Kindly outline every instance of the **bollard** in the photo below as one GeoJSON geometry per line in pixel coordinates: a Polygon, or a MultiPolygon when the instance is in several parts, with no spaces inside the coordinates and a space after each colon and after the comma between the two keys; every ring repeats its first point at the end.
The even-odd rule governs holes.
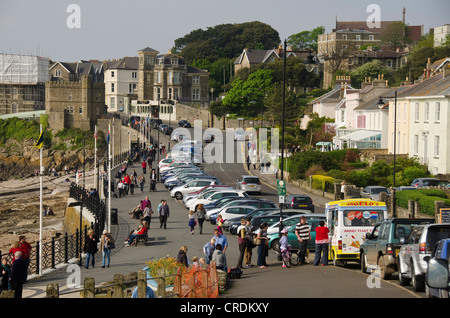
{"type": "Polygon", "coordinates": [[[138,298],[146,298],[147,289],[146,272],[144,271],[139,271],[138,274],[137,286],[138,290],[138,298]]]}
{"type": "Polygon", "coordinates": [[[59,285],[57,284],[49,284],[47,285],[46,294],[47,298],[59,298],[59,285]]]}
{"type": "Polygon", "coordinates": [[[123,288],[124,282],[124,275],[122,274],[115,274],[114,277],[114,284],[115,282],[114,289],[114,295],[113,293],[114,298],[124,298],[123,288]]]}
{"type": "Polygon", "coordinates": [[[84,298],[95,298],[95,282],[94,278],[85,278],[84,283],[84,298]]]}
{"type": "Polygon", "coordinates": [[[165,287],[166,283],[165,278],[165,271],[164,269],[160,269],[157,271],[157,275],[158,277],[156,278],[157,284],[156,296],[161,298],[165,298],[166,296],[165,290],[166,291],[165,287]]]}

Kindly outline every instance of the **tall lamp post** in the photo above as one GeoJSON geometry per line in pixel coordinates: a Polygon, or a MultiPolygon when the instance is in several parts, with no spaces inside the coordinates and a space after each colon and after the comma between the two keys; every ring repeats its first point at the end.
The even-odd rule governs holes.
{"type": "MultiPolygon", "coordinates": [[[[283,67],[283,76],[282,99],[282,114],[281,137],[281,158],[280,169],[281,167],[280,182],[277,184],[286,184],[283,182],[284,178],[284,143],[285,121],[285,101],[286,79],[286,69],[287,47],[286,39],[284,42],[283,67]]],[[[312,72],[315,67],[316,63],[310,49],[308,57],[307,58],[304,63],[305,67],[308,72],[312,72]]],[[[284,203],[284,195],[280,195],[280,219],[279,234],[279,238],[281,238],[281,232],[284,226],[282,220],[283,216],[282,207],[282,203],[284,203]]],[[[282,257],[281,254],[281,250],[278,250],[278,258],[280,261],[282,257]]],[[[281,248],[281,246],[278,247],[281,248]]]]}
{"type": "MultiPolygon", "coordinates": [[[[396,217],[396,199],[395,195],[396,189],[395,190],[396,182],[396,151],[397,145],[396,141],[397,129],[396,124],[397,126],[397,90],[395,90],[394,95],[394,124],[393,145],[393,188],[391,197],[392,199],[392,209],[393,217],[396,217]]],[[[380,96],[377,104],[381,109],[385,104],[382,96],[380,96]]],[[[384,97],[387,98],[393,98],[391,97],[384,97]]]]}

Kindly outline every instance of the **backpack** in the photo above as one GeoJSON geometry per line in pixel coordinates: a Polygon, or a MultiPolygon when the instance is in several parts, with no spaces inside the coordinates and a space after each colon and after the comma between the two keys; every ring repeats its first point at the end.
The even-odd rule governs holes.
{"type": "Polygon", "coordinates": [[[229,269],[227,275],[229,279],[237,279],[241,278],[242,272],[242,270],[238,268],[234,267],[233,267],[229,269]]]}

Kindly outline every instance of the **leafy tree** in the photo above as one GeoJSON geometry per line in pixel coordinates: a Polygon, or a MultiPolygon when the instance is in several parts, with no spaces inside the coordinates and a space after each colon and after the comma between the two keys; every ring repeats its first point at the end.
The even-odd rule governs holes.
{"type": "MultiPolygon", "coordinates": [[[[267,109],[266,114],[273,122],[275,126],[281,127],[282,121],[282,101],[283,87],[282,83],[278,82],[272,86],[265,97],[264,102],[267,109]]],[[[299,118],[300,114],[300,106],[294,92],[286,89],[285,96],[285,127],[293,125],[299,118]]]]}
{"type": "Polygon", "coordinates": [[[351,74],[352,85],[355,87],[360,87],[365,78],[368,77],[376,78],[377,76],[381,74],[385,75],[385,79],[388,79],[392,74],[390,70],[386,67],[378,60],[374,60],[364,64],[354,70],[351,74]]]}
{"type": "Polygon", "coordinates": [[[401,22],[393,22],[386,29],[381,36],[382,43],[388,46],[394,50],[398,48],[402,48],[411,43],[411,41],[408,37],[409,30],[405,24],[401,22]]]}
{"type": "Polygon", "coordinates": [[[209,27],[205,30],[199,29],[193,31],[183,37],[176,39],[172,51],[181,53],[188,64],[195,60],[204,58],[212,62],[220,58],[234,59],[241,53],[244,48],[257,49],[267,49],[279,46],[280,40],[278,32],[268,25],[257,21],[249,22],[237,24],[223,24],[209,27]]]}
{"type": "Polygon", "coordinates": [[[232,84],[232,88],[223,100],[223,105],[228,106],[233,110],[238,113],[245,116],[255,116],[262,113],[264,110],[264,98],[268,91],[273,81],[273,71],[260,69],[250,75],[248,79],[244,81],[239,78],[235,79],[232,84]]]}
{"type": "Polygon", "coordinates": [[[293,50],[305,50],[310,49],[317,52],[318,44],[317,45],[318,40],[318,36],[325,33],[325,27],[321,26],[309,31],[303,31],[289,36],[287,40],[287,44],[291,45],[293,50]]]}

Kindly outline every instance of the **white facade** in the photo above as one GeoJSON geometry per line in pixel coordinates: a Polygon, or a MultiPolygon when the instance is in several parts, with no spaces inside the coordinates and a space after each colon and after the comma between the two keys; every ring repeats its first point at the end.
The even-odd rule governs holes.
{"type": "Polygon", "coordinates": [[[450,97],[446,96],[429,96],[427,97],[411,97],[410,102],[410,136],[409,141],[410,157],[418,158],[419,162],[428,166],[429,171],[433,174],[443,173],[442,174],[450,173],[450,116],[449,108],[450,104],[450,97]]]}
{"type": "Polygon", "coordinates": [[[119,65],[121,66],[108,68],[105,72],[105,103],[108,108],[108,112],[123,112],[128,113],[126,95],[135,93],[137,89],[139,80],[138,77],[138,69],[123,67],[123,62],[119,65]]]}
{"type": "Polygon", "coordinates": [[[434,28],[434,45],[435,47],[440,46],[444,43],[445,43],[447,39],[447,35],[450,35],[450,24],[448,24],[434,28]]]}

